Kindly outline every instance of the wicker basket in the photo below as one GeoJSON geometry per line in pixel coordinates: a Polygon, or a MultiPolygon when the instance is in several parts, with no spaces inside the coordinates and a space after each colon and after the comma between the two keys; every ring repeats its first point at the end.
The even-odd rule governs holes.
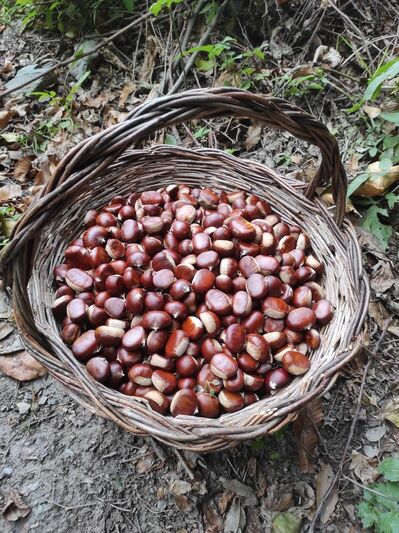
{"type": "Polygon", "coordinates": [[[79,403],[136,435],[150,435],[171,446],[201,452],[208,452],[230,447],[238,442],[274,432],[296,417],[298,410],[333,384],[340,370],[357,352],[363,341],[369,291],[354,230],[344,216],[347,183],[336,140],[325,127],[308,114],[283,100],[256,95],[242,90],[224,88],[207,90],[196,90],[149,101],[135,109],[123,122],[107,129],[78,145],[61,161],[42,195],[18,222],[13,239],[1,256],[7,282],[12,288],[15,318],[27,350],[46,367],[51,374],[62,383],[79,403]],[[310,371],[273,395],[232,414],[226,414],[215,420],[186,416],[179,417],[163,416],[151,410],[145,400],[126,396],[95,382],[60,339],[59,328],[50,310],[53,299],[53,267],[61,261],[66,244],[81,232],[84,213],[105,203],[114,195],[157,188],[172,183],[185,183],[196,186],[205,184],[226,190],[243,189],[265,198],[286,221],[302,226],[310,237],[315,255],[325,263],[324,280],[326,295],[336,309],[332,322],[323,329],[321,348],[312,353],[310,371]],[[286,130],[297,137],[319,147],[322,159],[318,172],[306,189],[302,182],[282,178],[269,168],[252,160],[239,159],[219,150],[203,149],[194,150],[168,146],[156,146],[150,149],[136,149],[141,140],[160,128],[194,119],[228,115],[256,120],[275,128],[286,130]],[[317,186],[331,180],[336,200],[335,222],[326,207],[313,195],[317,186]]]}

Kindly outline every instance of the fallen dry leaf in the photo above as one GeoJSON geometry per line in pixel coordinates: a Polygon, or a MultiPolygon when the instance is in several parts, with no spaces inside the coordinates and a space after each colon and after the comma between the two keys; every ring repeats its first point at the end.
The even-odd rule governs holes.
{"type": "Polygon", "coordinates": [[[352,453],[352,458],[350,468],[362,483],[367,484],[376,480],[379,475],[375,467],[377,466],[378,462],[374,460],[368,458],[364,455],[354,450],[352,453]]]}
{"type": "Polygon", "coordinates": [[[381,111],[381,109],[376,107],[365,105],[363,107],[364,112],[371,118],[373,119],[378,117],[380,115],[381,111]]]}
{"type": "MultiPolygon", "coordinates": [[[[334,476],[333,470],[330,464],[324,464],[316,477],[316,501],[318,506],[329,489],[334,476]]],[[[324,525],[326,524],[334,510],[338,501],[338,493],[335,485],[329,496],[325,502],[320,515],[320,519],[324,525]]]]}
{"type": "Polygon", "coordinates": [[[283,485],[277,484],[273,484],[268,487],[267,492],[266,498],[264,501],[264,505],[266,509],[273,511],[283,511],[287,510],[292,506],[293,502],[293,490],[292,486],[283,485]]]}
{"type": "Polygon", "coordinates": [[[30,157],[25,157],[23,158],[17,162],[14,168],[13,175],[15,179],[22,182],[25,181],[32,167],[32,163],[30,157]]]}
{"type": "Polygon", "coordinates": [[[24,502],[21,496],[15,489],[11,489],[7,496],[6,502],[2,510],[2,515],[5,520],[14,522],[21,518],[25,517],[31,512],[31,508],[24,502]]]}
{"type": "Polygon", "coordinates": [[[398,428],[399,428],[399,397],[397,396],[384,403],[380,412],[382,417],[388,420],[398,428]]]}
{"type": "Polygon", "coordinates": [[[245,141],[245,147],[247,151],[251,151],[256,145],[259,141],[261,137],[261,133],[262,129],[261,125],[257,124],[251,124],[248,129],[247,134],[245,141]]]}
{"type": "Polygon", "coordinates": [[[397,275],[393,271],[392,266],[388,260],[385,261],[381,260],[373,267],[373,272],[371,276],[370,283],[372,289],[378,294],[384,293],[392,287],[397,279],[397,275]]]}
{"type": "Polygon", "coordinates": [[[173,494],[177,496],[189,493],[192,489],[192,484],[183,480],[173,480],[171,484],[170,489],[173,494]]]}
{"type": "Polygon", "coordinates": [[[12,112],[9,110],[2,110],[4,111],[0,111],[0,129],[4,129],[5,128],[12,117],[12,112]]]}
{"type": "Polygon", "coordinates": [[[328,51],[323,55],[323,61],[329,63],[330,67],[334,68],[340,64],[342,60],[342,57],[340,53],[334,48],[330,47],[328,51]]]}
{"type": "Polygon", "coordinates": [[[370,197],[383,195],[391,185],[399,180],[399,165],[392,166],[388,171],[382,171],[379,165],[379,161],[371,163],[367,168],[367,171],[370,175],[366,182],[361,185],[353,194],[356,196],[361,196],[370,197]]]}
{"type": "Polygon", "coordinates": [[[0,324],[0,340],[3,340],[13,332],[14,328],[12,325],[6,322],[4,322],[0,324]]]}
{"type": "Polygon", "coordinates": [[[232,492],[226,491],[225,490],[217,499],[217,503],[219,512],[223,515],[226,511],[227,507],[228,507],[232,500],[234,495],[232,492]]]}
{"type": "Polygon", "coordinates": [[[4,202],[18,197],[22,195],[22,189],[20,185],[14,184],[7,184],[0,188],[0,202],[4,202]]]}
{"type": "Polygon", "coordinates": [[[245,513],[239,502],[239,498],[235,498],[226,516],[224,527],[224,533],[240,533],[245,531],[246,519],[245,513]]]}
{"type": "Polygon", "coordinates": [[[151,78],[155,62],[156,57],[159,52],[157,41],[155,37],[150,34],[147,38],[146,44],[144,61],[140,70],[140,74],[139,79],[144,82],[149,82],[151,78]]]}
{"type": "Polygon", "coordinates": [[[298,445],[298,460],[301,472],[305,473],[314,472],[314,466],[311,460],[311,456],[319,440],[318,434],[315,428],[320,425],[323,419],[323,415],[321,399],[317,398],[308,404],[305,408],[301,410],[293,425],[293,433],[298,445]]]}
{"type": "Polygon", "coordinates": [[[118,105],[120,109],[124,109],[127,99],[130,95],[136,88],[136,85],[132,83],[128,83],[126,84],[125,84],[120,93],[119,102],[118,100],[118,105]]]}
{"type": "Polygon", "coordinates": [[[135,467],[136,468],[136,472],[140,475],[147,473],[151,468],[154,462],[154,459],[152,455],[148,455],[140,458],[135,467]]]}
{"type": "Polygon", "coordinates": [[[34,185],[37,186],[42,186],[47,184],[51,177],[56,167],[56,162],[52,161],[51,159],[47,159],[43,164],[40,169],[37,173],[34,180],[34,185]]]}
{"type": "Polygon", "coordinates": [[[23,350],[10,355],[0,356],[0,370],[6,375],[20,381],[30,381],[46,374],[47,372],[45,368],[29,354],[23,350]]]}
{"type": "Polygon", "coordinates": [[[204,503],[202,507],[205,519],[207,526],[205,533],[219,533],[223,528],[223,522],[221,517],[217,511],[212,501],[213,500],[209,500],[204,503]]]}
{"type": "Polygon", "coordinates": [[[236,479],[227,480],[222,478],[222,484],[225,489],[235,494],[240,497],[243,505],[246,506],[255,506],[257,502],[257,498],[252,488],[236,479]]]}
{"type": "Polygon", "coordinates": [[[191,512],[193,508],[193,504],[191,500],[186,496],[182,495],[179,495],[175,496],[175,501],[176,505],[182,512],[187,513],[191,512]]]}
{"type": "MultiPolygon", "coordinates": [[[[370,301],[368,309],[369,315],[374,321],[381,330],[385,330],[387,320],[391,317],[391,314],[386,308],[381,301],[370,301]]],[[[399,337],[399,329],[398,325],[399,321],[395,319],[390,323],[387,331],[394,335],[399,337]]]]}

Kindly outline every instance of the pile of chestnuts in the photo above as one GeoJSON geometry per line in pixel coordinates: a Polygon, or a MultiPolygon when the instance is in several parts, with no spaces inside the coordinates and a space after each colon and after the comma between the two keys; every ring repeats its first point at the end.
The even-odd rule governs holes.
{"type": "Polygon", "coordinates": [[[309,352],[320,346],[320,328],[332,319],[333,309],[318,281],[324,266],[311,252],[309,236],[298,226],[285,223],[265,200],[242,191],[227,192],[173,185],[156,190],[134,193],[127,197],[117,196],[101,209],[88,211],[84,220],[85,230],[65,249],[65,262],[56,266],[54,272],[57,288],[52,311],[61,323],[61,337],[94,379],[125,394],[146,399],[152,409],[162,414],[191,415],[214,418],[225,412],[235,412],[288,384],[293,377],[306,373],[310,369],[309,352]]]}

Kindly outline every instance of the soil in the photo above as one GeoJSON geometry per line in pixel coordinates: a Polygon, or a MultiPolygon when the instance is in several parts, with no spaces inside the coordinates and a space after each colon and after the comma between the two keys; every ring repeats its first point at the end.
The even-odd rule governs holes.
{"type": "MultiPolygon", "coordinates": [[[[225,452],[203,455],[174,451],[149,438],[137,438],[123,431],[110,422],[91,414],[71,399],[61,385],[48,375],[29,382],[19,382],[0,373],[0,509],[5,507],[14,488],[30,509],[28,516],[9,521],[5,512],[0,518],[0,531],[5,533],[56,532],[60,533],[187,532],[227,533],[243,531],[253,533],[272,531],[272,523],[276,516],[287,511],[298,520],[295,531],[308,531],[328,474],[335,472],[341,460],[357,403],[364,366],[381,334],[385,313],[374,311],[369,319],[369,341],[362,353],[344,370],[334,386],[322,399],[323,422],[316,429],[311,423],[309,431],[317,442],[306,460],[294,426],[290,425],[272,437],[246,443],[225,452]]],[[[367,379],[360,412],[339,485],[315,530],[344,533],[363,530],[355,511],[368,480],[358,464],[360,454],[364,470],[368,468],[375,474],[376,465],[384,456],[397,452],[399,437],[396,427],[385,419],[381,408],[397,394],[397,365],[399,338],[397,334],[388,333],[372,363],[367,379]]],[[[31,196],[43,185],[36,179],[37,171],[52,155],[58,158],[81,139],[119,120],[151,91],[159,66],[141,85],[135,80],[126,100],[121,103],[121,91],[133,82],[125,70],[102,55],[91,66],[96,74],[94,82],[78,91],[74,111],[75,128],[52,134],[43,153],[35,153],[31,145],[2,146],[4,177],[2,184],[13,183],[12,171],[16,160],[27,154],[33,157],[33,169],[22,185],[24,195],[13,204],[22,212],[31,196]]],[[[4,53],[4,62],[12,61],[15,69],[47,54],[60,60],[69,55],[74,43],[65,38],[58,40],[51,34],[28,31],[21,36],[12,25],[0,32],[0,48],[4,53]]],[[[317,153],[286,137],[265,132],[245,155],[305,178],[315,169],[317,153]],[[275,155],[288,152],[295,156],[288,160],[275,155]]],[[[364,126],[356,116],[345,115],[346,97],[328,86],[322,96],[310,101],[306,95],[300,96],[301,106],[308,107],[337,133],[347,166],[352,155],[349,147],[364,126]]],[[[372,281],[372,301],[382,301],[391,314],[399,290],[392,271],[392,287],[380,292],[375,267],[378,258],[386,265],[396,264],[398,256],[398,238],[392,239],[387,256],[376,249],[373,236],[359,229],[367,269],[372,281]]],[[[295,15],[285,10],[278,14],[283,22],[293,20],[297,33],[280,28],[280,41],[276,38],[274,63],[287,69],[313,58],[314,47],[301,48],[306,37],[298,33],[305,16],[300,10],[295,15]],[[292,50],[287,58],[277,59],[283,44],[292,50]]],[[[217,121],[204,139],[195,140],[183,130],[170,130],[174,138],[188,145],[200,142],[206,145],[235,148],[237,154],[243,154],[248,125],[229,130],[227,121],[217,121]]],[[[35,127],[44,119],[49,120],[58,110],[20,96],[8,99],[8,106],[18,105],[21,113],[14,116],[11,131],[24,132],[31,141],[35,127]]],[[[330,11],[318,32],[326,44],[333,19],[330,11]]],[[[130,46],[123,39],[112,52],[123,61],[130,46]]],[[[316,8],[311,1],[313,12],[308,15],[308,34],[317,26],[316,8]]],[[[18,346],[18,340],[15,332],[0,343],[2,347],[18,346]]],[[[137,63],[143,62],[147,50],[143,41],[137,55],[137,63]]],[[[264,29],[254,30],[253,19],[250,39],[259,40],[264,29]]],[[[316,403],[310,417],[316,420],[321,411],[316,403]]],[[[377,34],[382,32],[381,13],[375,27],[377,34]]],[[[275,22],[277,16],[271,7],[269,22],[275,22]]],[[[345,33],[345,19],[335,27],[345,33]]],[[[363,22],[362,31],[369,36],[369,24],[363,22]]],[[[68,81],[66,77],[56,83],[59,89],[68,81]]],[[[200,78],[204,86],[216,81],[200,78]]],[[[187,84],[195,85],[191,77],[187,84]]]]}

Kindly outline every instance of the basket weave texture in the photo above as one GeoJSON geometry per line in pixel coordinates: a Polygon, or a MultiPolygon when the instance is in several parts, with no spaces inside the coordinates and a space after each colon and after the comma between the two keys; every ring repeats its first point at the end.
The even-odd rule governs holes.
{"type": "Polygon", "coordinates": [[[286,101],[229,88],[191,91],[152,100],[138,107],[122,122],[103,131],[79,144],[64,157],[41,196],[19,221],[12,240],[0,256],[6,281],[12,289],[15,318],[27,350],[48,369],[80,404],[136,435],[150,435],[171,446],[199,452],[208,452],[230,447],[238,442],[274,432],[295,418],[299,409],[331,387],[341,369],[361,347],[364,337],[369,290],[361,259],[361,254],[353,228],[345,217],[346,177],[335,138],[313,117],[286,101]],[[126,396],[94,381],[60,338],[58,325],[50,311],[54,297],[52,268],[63,260],[63,253],[68,243],[82,231],[84,214],[89,209],[98,208],[117,194],[154,189],[172,183],[206,186],[227,190],[242,189],[265,198],[286,222],[300,225],[310,237],[314,254],[326,265],[323,281],[326,296],[335,308],[334,319],[323,329],[321,347],[311,354],[311,367],[308,373],[293,380],[287,387],[235,413],[225,414],[214,420],[190,416],[170,417],[153,412],[144,399],[126,396]],[[270,127],[286,131],[320,148],[321,164],[313,180],[306,186],[301,182],[285,178],[254,160],[240,159],[219,150],[156,146],[150,149],[139,149],[140,142],[158,129],[195,119],[220,115],[248,118],[270,127]],[[329,211],[314,195],[317,186],[331,182],[336,201],[335,221],[329,211]]]}

